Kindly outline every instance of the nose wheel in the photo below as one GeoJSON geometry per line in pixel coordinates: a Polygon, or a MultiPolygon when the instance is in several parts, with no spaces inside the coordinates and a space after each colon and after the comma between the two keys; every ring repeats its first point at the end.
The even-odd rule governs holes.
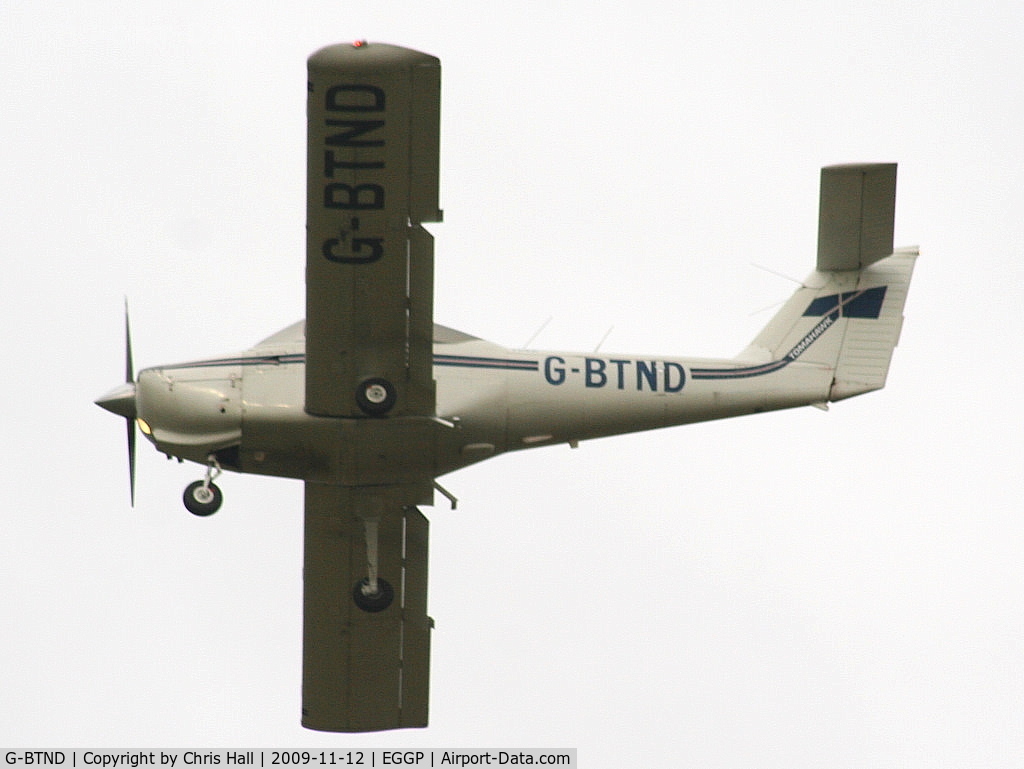
{"type": "Polygon", "coordinates": [[[183,503],[187,510],[194,515],[204,517],[210,516],[219,510],[223,501],[222,491],[212,481],[221,473],[221,469],[215,457],[211,454],[205,478],[187,485],[183,495],[183,503]]]}
{"type": "Polygon", "coordinates": [[[183,495],[183,501],[187,510],[194,515],[204,517],[211,515],[220,509],[223,499],[222,491],[214,484],[200,480],[192,483],[187,486],[183,495]]]}

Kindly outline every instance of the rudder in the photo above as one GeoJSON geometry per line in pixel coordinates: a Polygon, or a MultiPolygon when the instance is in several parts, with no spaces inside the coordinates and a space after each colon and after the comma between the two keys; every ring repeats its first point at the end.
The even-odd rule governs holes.
{"type": "Polygon", "coordinates": [[[867,311],[860,313],[844,308],[846,320],[838,359],[829,396],[829,401],[836,401],[882,388],[885,384],[893,352],[898,343],[903,322],[903,311],[918,251],[913,249],[903,249],[859,272],[857,292],[847,306],[855,309],[857,303],[862,302],[867,311]]]}

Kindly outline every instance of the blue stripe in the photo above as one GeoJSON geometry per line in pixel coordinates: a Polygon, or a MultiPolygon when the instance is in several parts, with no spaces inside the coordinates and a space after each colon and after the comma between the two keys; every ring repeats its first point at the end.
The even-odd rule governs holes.
{"type": "Polygon", "coordinates": [[[458,367],[481,368],[505,370],[514,370],[539,371],[539,362],[535,360],[504,359],[480,357],[447,355],[434,355],[434,365],[458,367]]]}
{"type": "MultiPolygon", "coordinates": [[[[305,363],[305,353],[279,355],[261,355],[203,360],[165,366],[151,367],[163,370],[239,366],[273,365],[305,363]]],[[[434,355],[434,365],[442,366],[507,370],[539,371],[539,362],[535,360],[506,359],[472,356],[434,355]]]]}
{"type": "Polygon", "coordinates": [[[713,380],[746,378],[763,375],[775,372],[788,365],[790,359],[782,359],[757,366],[722,369],[703,369],[695,368],[691,369],[691,378],[695,380],[713,380]]]}

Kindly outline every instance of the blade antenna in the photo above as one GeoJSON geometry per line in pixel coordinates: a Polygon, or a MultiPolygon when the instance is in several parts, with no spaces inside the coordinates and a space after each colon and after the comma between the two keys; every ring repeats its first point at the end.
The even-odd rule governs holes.
{"type": "Polygon", "coordinates": [[[806,288],[806,284],[802,281],[780,272],[759,264],[752,262],[751,261],[750,266],[786,280],[795,283],[800,286],[806,288]]]}
{"type": "Polygon", "coordinates": [[[614,330],[614,325],[612,325],[605,333],[592,352],[597,353],[601,347],[614,330]]]}
{"type": "Polygon", "coordinates": [[[553,320],[553,316],[549,316],[525,343],[518,349],[527,349],[548,325],[553,320]]]}

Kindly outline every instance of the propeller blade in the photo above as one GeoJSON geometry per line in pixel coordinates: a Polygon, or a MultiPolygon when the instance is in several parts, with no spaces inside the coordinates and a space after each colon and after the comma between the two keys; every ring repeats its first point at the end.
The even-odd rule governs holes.
{"type": "MultiPolygon", "coordinates": [[[[136,427],[134,415],[126,417],[130,494],[131,505],[134,509],[135,493],[135,465],[136,443],[136,427]]],[[[125,353],[126,365],[125,382],[134,384],[134,371],[130,327],[128,303],[127,297],[125,297],[125,353]]]]}
{"type": "Polygon", "coordinates": [[[136,437],[135,420],[131,418],[126,418],[127,432],[128,459],[129,471],[130,493],[131,505],[134,508],[135,494],[135,461],[136,437]]]}
{"type": "Polygon", "coordinates": [[[125,300],[125,383],[105,394],[95,401],[96,405],[126,419],[129,474],[130,496],[132,507],[134,507],[135,493],[136,420],[137,414],[136,385],[135,385],[128,305],[127,298],[125,300]]]}
{"type": "Polygon", "coordinates": [[[126,356],[126,369],[125,382],[128,383],[134,382],[133,357],[132,352],[128,305],[127,298],[125,298],[125,334],[126,356]]]}

